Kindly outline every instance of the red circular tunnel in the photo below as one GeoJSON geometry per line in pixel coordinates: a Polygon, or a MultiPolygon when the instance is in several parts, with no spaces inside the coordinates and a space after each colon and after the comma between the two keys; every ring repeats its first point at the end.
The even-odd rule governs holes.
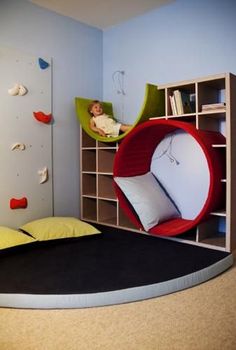
{"type": "MultiPolygon", "coordinates": [[[[149,230],[148,232],[154,235],[173,236],[186,232],[198,224],[203,220],[207,218],[211,211],[215,210],[222,205],[224,192],[224,188],[221,180],[225,176],[224,171],[225,166],[224,159],[225,157],[221,149],[211,146],[214,144],[225,144],[225,137],[218,132],[196,129],[192,124],[184,122],[172,120],[156,119],[145,122],[133,129],[123,140],[115,157],[113,172],[113,177],[125,177],[142,175],[150,171],[151,162],[153,154],[157,146],[166,135],[173,132],[177,129],[181,129],[191,135],[198,143],[202,149],[206,158],[209,170],[210,181],[208,195],[203,207],[195,218],[191,220],[180,218],[171,219],[158,224],[149,230]]],[[[119,201],[120,206],[137,228],[144,230],[144,229],[136,213],[130,203],[114,180],[115,191],[119,201]]]]}

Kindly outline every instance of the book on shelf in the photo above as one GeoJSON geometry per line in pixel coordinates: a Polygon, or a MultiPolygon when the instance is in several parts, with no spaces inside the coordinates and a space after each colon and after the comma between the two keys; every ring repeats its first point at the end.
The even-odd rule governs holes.
{"type": "MultiPolygon", "coordinates": [[[[190,99],[190,94],[187,93],[182,91],[181,92],[182,103],[183,107],[184,113],[193,113],[195,109],[194,107],[195,103],[195,101],[190,99]]],[[[192,94],[191,98],[195,98],[194,94],[193,96],[192,94]]]]}
{"type": "Polygon", "coordinates": [[[177,115],[177,109],[175,99],[173,95],[171,95],[169,96],[170,102],[172,113],[172,115],[177,115]]]}
{"type": "Polygon", "coordinates": [[[202,105],[202,111],[209,111],[224,110],[226,109],[226,103],[224,102],[220,102],[218,103],[206,104],[202,105]]]}
{"type": "Polygon", "coordinates": [[[190,94],[187,93],[183,91],[178,90],[174,90],[172,96],[170,96],[170,101],[172,112],[175,116],[175,114],[180,115],[187,113],[192,113],[194,109],[192,105],[192,103],[190,99],[190,94]]]}
{"type": "Polygon", "coordinates": [[[184,114],[183,106],[182,101],[181,94],[180,90],[175,90],[173,91],[175,102],[176,102],[177,112],[178,115],[184,114]]]}

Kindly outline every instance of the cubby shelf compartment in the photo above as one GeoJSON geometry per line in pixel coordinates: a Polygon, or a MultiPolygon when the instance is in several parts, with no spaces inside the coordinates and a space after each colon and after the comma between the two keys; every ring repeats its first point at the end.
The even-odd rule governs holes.
{"type": "Polygon", "coordinates": [[[220,248],[220,250],[225,250],[226,238],[226,236],[225,232],[220,232],[219,229],[221,223],[220,222],[221,218],[218,216],[212,215],[208,220],[202,223],[198,226],[197,233],[197,242],[218,248],[220,248]]]}
{"type": "Polygon", "coordinates": [[[97,199],[95,198],[83,197],[82,195],[81,200],[81,208],[82,208],[81,212],[82,219],[84,220],[91,221],[89,220],[96,221],[97,221],[97,199]]]}
{"type": "Polygon", "coordinates": [[[136,226],[134,226],[134,225],[124,213],[122,209],[119,206],[118,209],[118,223],[120,227],[121,227],[137,230],[136,226]]]}
{"type": "Polygon", "coordinates": [[[113,225],[117,225],[117,201],[106,200],[102,199],[98,199],[98,222],[101,223],[109,224],[113,225]]]}
{"type": "Polygon", "coordinates": [[[171,84],[167,87],[165,92],[166,98],[166,106],[167,116],[170,117],[178,117],[183,116],[183,114],[179,115],[175,113],[173,113],[171,105],[170,98],[175,95],[175,91],[177,90],[181,93],[182,93],[189,97],[187,98],[192,101],[192,110],[190,114],[190,109],[186,115],[190,116],[194,114],[196,110],[196,86],[195,82],[181,82],[183,83],[175,84],[171,84]]]}
{"type": "Polygon", "coordinates": [[[82,153],[82,167],[83,171],[90,172],[96,172],[96,150],[84,149],[82,153]]]}
{"type": "Polygon", "coordinates": [[[96,187],[97,189],[96,182],[96,174],[94,173],[82,173],[82,185],[83,183],[82,190],[82,195],[92,196],[96,196],[96,187]]]}
{"type": "Polygon", "coordinates": [[[108,149],[98,149],[98,172],[107,173],[113,174],[113,162],[116,151],[116,149],[110,149],[106,148],[108,149]]]}
{"type": "Polygon", "coordinates": [[[92,138],[86,133],[84,132],[85,133],[81,133],[81,138],[80,138],[82,145],[83,148],[96,148],[96,141],[92,138]]]}
{"type": "Polygon", "coordinates": [[[205,104],[212,104],[221,102],[225,102],[226,76],[224,75],[218,78],[200,81],[198,83],[198,112],[202,112],[202,106],[205,104]]]}
{"type": "Polygon", "coordinates": [[[216,131],[220,131],[224,136],[226,136],[225,123],[226,118],[225,113],[220,113],[212,112],[208,113],[204,112],[206,113],[198,113],[197,126],[200,129],[216,131]]]}
{"type": "Polygon", "coordinates": [[[110,199],[116,199],[116,197],[113,186],[113,176],[111,175],[102,174],[98,174],[98,197],[100,197],[110,199]]]}

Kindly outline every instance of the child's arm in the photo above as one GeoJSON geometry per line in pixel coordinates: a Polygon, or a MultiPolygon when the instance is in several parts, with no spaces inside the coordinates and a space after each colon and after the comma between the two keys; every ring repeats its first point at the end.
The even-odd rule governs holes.
{"type": "Polygon", "coordinates": [[[105,137],[106,136],[105,132],[101,129],[97,128],[92,118],[91,117],[90,122],[89,126],[90,124],[90,129],[97,133],[101,136],[105,137]]]}

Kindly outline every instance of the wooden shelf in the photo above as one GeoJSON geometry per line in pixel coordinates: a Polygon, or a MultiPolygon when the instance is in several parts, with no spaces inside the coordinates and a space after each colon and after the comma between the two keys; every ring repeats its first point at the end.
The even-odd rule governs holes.
{"type": "Polygon", "coordinates": [[[97,143],[97,147],[100,148],[106,148],[113,149],[117,149],[117,143],[109,142],[110,143],[98,141],[97,143]]]}
{"type": "Polygon", "coordinates": [[[226,211],[224,210],[219,210],[217,211],[211,212],[211,215],[216,216],[226,217],[226,211]]]}
{"type": "Polygon", "coordinates": [[[82,215],[82,219],[84,220],[91,221],[89,220],[97,221],[97,199],[95,198],[82,197],[81,199],[82,215]]]}
{"type": "Polygon", "coordinates": [[[225,112],[227,111],[217,110],[213,110],[209,111],[206,111],[198,112],[198,116],[202,116],[206,117],[208,116],[214,118],[221,118],[219,119],[225,118],[225,112]]]}
{"type": "Polygon", "coordinates": [[[96,172],[96,150],[92,150],[84,149],[82,153],[82,167],[83,171],[92,172],[96,172]]]}
{"type": "Polygon", "coordinates": [[[131,229],[137,230],[136,226],[134,226],[134,225],[127,216],[126,216],[121,208],[119,208],[118,217],[118,223],[120,227],[123,227],[131,229]]]}
{"type": "Polygon", "coordinates": [[[99,174],[98,177],[98,197],[101,197],[109,199],[116,199],[116,197],[113,185],[113,177],[111,173],[111,175],[107,175],[99,174]]]}
{"type": "Polygon", "coordinates": [[[113,163],[116,151],[117,150],[108,148],[106,149],[99,149],[97,150],[98,154],[98,172],[107,173],[113,174],[113,163]]]}
{"type": "Polygon", "coordinates": [[[201,241],[202,244],[205,245],[209,246],[211,248],[217,249],[220,248],[218,247],[223,248],[219,250],[225,250],[225,246],[226,242],[224,233],[223,235],[219,234],[218,237],[216,232],[213,237],[209,237],[201,241]]]}
{"type": "MultiPolygon", "coordinates": [[[[225,121],[225,114],[217,114],[213,113],[209,114],[200,114],[199,112],[197,121],[198,123],[198,128],[201,129],[206,130],[217,131],[221,130],[221,127],[222,125],[225,121]]],[[[226,137],[225,132],[222,132],[224,135],[226,137]]]]}
{"type": "Polygon", "coordinates": [[[98,222],[100,223],[104,223],[108,224],[117,225],[117,203],[114,201],[99,199],[98,202],[98,222]]]}
{"type": "MultiPolygon", "coordinates": [[[[236,237],[235,232],[236,226],[236,219],[234,214],[236,203],[236,188],[231,184],[236,175],[236,166],[231,156],[232,151],[236,146],[235,136],[236,128],[236,122],[234,116],[236,113],[236,77],[230,73],[225,73],[181,82],[159,85],[159,89],[164,89],[165,93],[166,114],[165,119],[174,119],[186,121],[194,125],[199,129],[221,132],[227,139],[226,144],[215,144],[211,146],[218,149],[225,162],[225,174],[221,181],[225,191],[225,203],[223,203],[224,209],[212,212],[208,221],[199,225],[196,229],[196,238],[193,239],[192,244],[200,245],[226,251],[232,251],[236,246],[236,237]],[[192,100],[195,100],[195,106],[194,113],[189,113],[178,115],[173,115],[169,97],[173,94],[174,90],[179,90],[191,95],[192,100]],[[202,106],[206,104],[215,104],[216,103],[225,102],[225,109],[219,109],[206,111],[202,111],[202,106]],[[224,232],[219,232],[219,226],[224,226],[224,232]]],[[[175,239],[183,242],[184,235],[175,239]]]]}
{"type": "Polygon", "coordinates": [[[96,196],[97,192],[96,179],[96,174],[91,174],[83,173],[82,176],[82,185],[83,183],[82,190],[82,195],[96,196]]]}
{"type": "Polygon", "coordinates": [[[116,226],[118,225],[118,202],[114,191],[113,182],[113,161],[118,148],[118,143],[106,143],[94,140],[88,136],[81,127],[80,133],[82,142],[80,150],[81,162],[81,218],[86,221],[102,223],[102,224],[116,226]]]}
{"type": "Polygon", "coordinates": [[[213,144],[212,147],[215,148],[226,148],[226,144],[213,144]]]}
{"type": "Polygon", "coordinates": [[[94,147],[95,149],[96,145],[96,141],[92,138],[85,132],[84,131],[81,135],[81,138],[82,148],[89,148],[94,147]]]}
{"type": "Polygon", "coordinates": [[[198,112],[202,112],[202,105],[207,104],[212,104],[220,102],[225,102],[225,100],[223,100],[225,97],[226,77],[221,77],[223,78],[219,78],[208,80],[204,80],[198,83],[198,104],[197,108],[198,112]]]}

